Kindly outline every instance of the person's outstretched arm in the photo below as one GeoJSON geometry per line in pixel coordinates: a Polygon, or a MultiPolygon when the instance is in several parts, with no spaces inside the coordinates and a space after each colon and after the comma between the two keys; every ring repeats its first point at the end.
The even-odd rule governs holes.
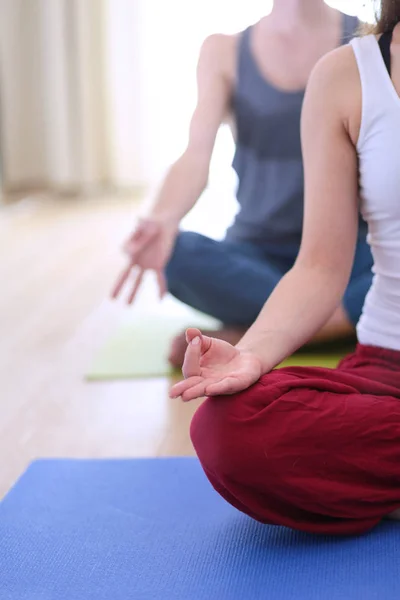
{"type": "Polygon", "coordinates": [[[202,336],[198,330],[188,331],[189,344],[184,369],[186,380],[172,389],[172,396],[181,395],[187,400],[204,395],[231,393],[244,389],[268,372],[312,337],[328,319],[340,302],[350,276],[354,255],[358,226],[358,175],[357,158],[354,142],[354,116],[360,103],[360,87],[357,69],[351,47],[344,47],[325,57],[316,67],[310,79],[305,99],[302,118],[302,138],[305,175],[305,210],[302,243],[295,265],[280,282],[266,303],[256,321],[236,347],[202,336]]]}
{"type": "Polygon", "coordinates": [[[197,83],[198,93],[197,104],[191,120],[187,147],[183,153],[168,171],[149,216],[168,220],[178,223],[189,211],[195,204],[206,186],[208,181],[210,162],[218,130],[227,115],[231,90],[231,85],[227,73],[227,63],[229,59],[227,49],[231,41],[227,36],[216,34],[206,39],[202,46],[197,68],[197,83]]]}
{"type": "Polygon", "coordinates": [[[234,39],[228,36],[213,35],[205,41],[201,50],[197,71],[198,89],[198,99],[196,108],[191,121],[188,144],[185,151],[169,170],[154,204],[145,218],[141,219],[124,245],[125,252],[128,257],[128,264],[118,278],[112,292],[114,298],[120,295],[121,291],[129,285],[131,289],[128,298],[128,303],[132,303],[140,286],[145,270],[153,270],[157,275],[161,297],[166,292],[166,284],[164,270],[173,249],[181,220],[195,204],[207,184],[211,157],[219,127],[227,115],[230,97],[229,60],[233,61],[234,53],[229,51],[234,39]]]}

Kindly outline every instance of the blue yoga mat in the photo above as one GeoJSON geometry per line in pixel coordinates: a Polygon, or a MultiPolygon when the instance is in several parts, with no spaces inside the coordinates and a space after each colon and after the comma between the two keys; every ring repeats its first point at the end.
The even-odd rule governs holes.
{"type": "Polygon", "coordinates": [[[400,596],[399,554],[400,548],[400,527],[388,521],[362,538],[337,539],[305,535],[282,528],[261,525],[234,510],[213,491],[206,480],[196,459],[149,459],[144,460],[88,461],[59,460],[39,461],[33,464],[0,505],[0,600],[259,600],[397,600],[400,596]]]}

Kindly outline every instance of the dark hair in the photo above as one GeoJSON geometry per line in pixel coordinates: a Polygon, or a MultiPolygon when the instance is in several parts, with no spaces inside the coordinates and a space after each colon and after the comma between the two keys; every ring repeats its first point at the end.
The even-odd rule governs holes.
{"type": "Polygon", "coordinates": [[[393,30],[396,25],[400,22],[400,0],[381,0],[375,3],[379,6],[379,11],[377,15],[377,22],[373,29],[373,33],[378,34],[393,30]]]}

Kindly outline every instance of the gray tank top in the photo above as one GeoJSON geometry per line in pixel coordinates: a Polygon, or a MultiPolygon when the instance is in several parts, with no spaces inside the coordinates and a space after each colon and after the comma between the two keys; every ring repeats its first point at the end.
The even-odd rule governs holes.
{"type": "MultiPolygon", "coordinates": [[[[227,239],[262,243],[299,244],[301,239],[303,215],[303,171],[300,134],[300,121],[304,92],[284,92],[271,85],[260,72],[253,56],[250,46],[251,27],[244,31],[239,42],[237,84],[232,101],[233,112],[236,123],[236,149],[233,165],[238,177],[237,197],[240,208],[233,224],[228,230],[227,239]]],[[[347,43],[353,36],[358,24],[358,19],[344,14],[342,44],[347,43]]]]}

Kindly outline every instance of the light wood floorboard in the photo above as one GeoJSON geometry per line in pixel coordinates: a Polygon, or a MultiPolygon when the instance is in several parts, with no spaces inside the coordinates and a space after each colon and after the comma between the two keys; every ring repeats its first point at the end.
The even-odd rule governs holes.
{"type": "Polygon", "coordinates": [[[179,455],[192,455],[193,451],[188,434],[190,420],[196,406],[168,400],[169,381],[164,379],[98,383],[86,383],[83,376],[89,360],[101,342],[115,326],[120,315],[124,310],[121,305],[113,306],[107,300],[110,287],[123,262],[119,247],[134,218],[134,203],[125,198],[108,198],[80,200],[33,197],[0,208],[0,360],[0,497],[4,495],[30,462],[37,457],[125,457],[179,455]]]}

